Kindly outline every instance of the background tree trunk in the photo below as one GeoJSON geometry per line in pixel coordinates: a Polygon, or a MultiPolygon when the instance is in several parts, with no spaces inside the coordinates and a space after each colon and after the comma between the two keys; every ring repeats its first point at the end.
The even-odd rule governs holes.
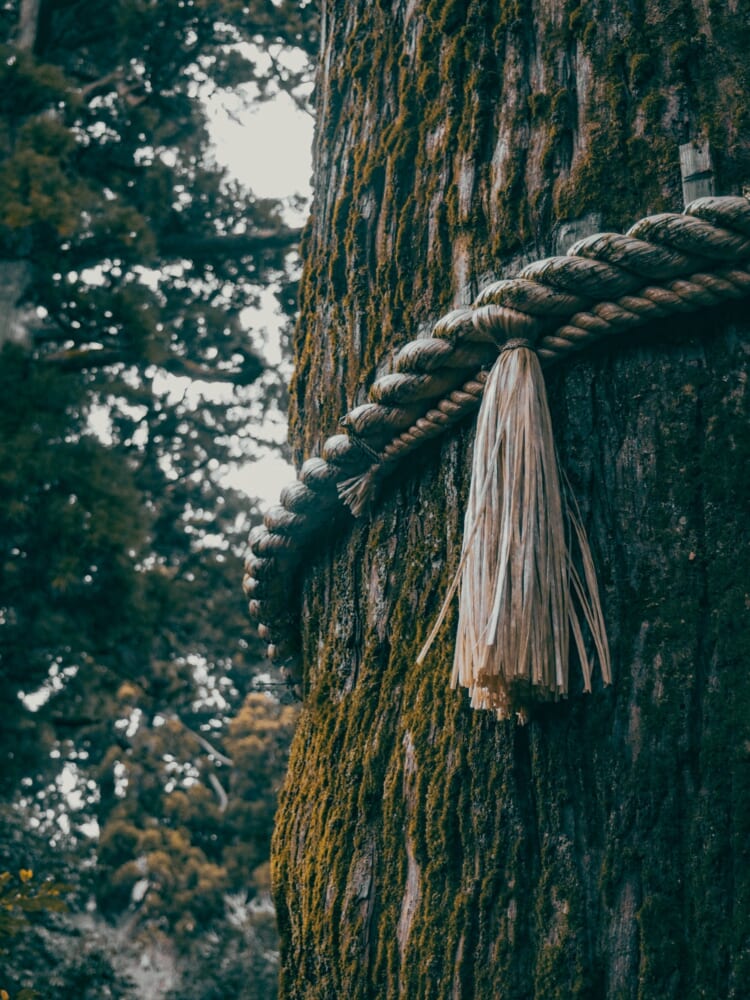
{"type": "MultiPolygon", "coordinates": [[[[283,948],[282,998],[318,998],[740,998],[750,977],[750,823],[748,631],[747,304],[658,325],[578,357],[547,374],[561,460],[579,498],[596,558],[613,652],[614,686],[534,711],[526,727],[469,710],[465,694],[449,690],[454,620],[421,668],[414,663],[458,560],[473,428],[465,427],[402,471],[383,492],[371,521],[341,530],[305,576],[303,608],[306,703],[277,820],[274,871],[283,948]]],[[[293,436],[299,458],[316,452],[345,410],[363,399],[381,361],[453,305],[470,301],[481,286],[593,229],[623,229],[647,212],[682,209],[678,145],[699,136],[712,144],[719,193],[738,193],[750,176],[749,5],[615,0],[600,3],[430,2],[324,2],[314,216],[308,231],[293,406],[293,436]]]]}
{"type": "Polygon", "coordinates": [[[30,284],[32,271],[31,265],[24,261],[0,260],[0,349],[5,342],[27,343],[30,338],[30,326],[36,318],[33,308],[24,303],[24,296],[30,284]]]}
{"type": "Polygon", "coordinates": [[[16,45],[18,49],[32,52],[35,46],[38,30],[38,26],[41,4],[41,0],[21,0],[16,45]]]}

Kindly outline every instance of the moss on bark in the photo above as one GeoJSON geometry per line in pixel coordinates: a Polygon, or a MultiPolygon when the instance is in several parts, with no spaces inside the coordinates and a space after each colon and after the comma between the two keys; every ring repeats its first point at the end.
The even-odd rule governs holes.
{"type": "MultiPolygon", "coordinates": [[[[371,521],[343,529],[305,577],[303,606],[306,702],[278,815],[273,872],[283,944],[282,998],[618,998],[742,997],[748,981],[750,790],[747,767],[750,709],[747,613],[747,325],[744,309],[735,307],[647,330],[626,344],[606,345],[550,373],[549,388],[561,455],[582,507],[596,557],[614,653],[615,684],[535,711],[525,728],[469,709],[462,694],[449,690],[453,620],[423,666],[414,663],[458,559],[472,427],[431,448],[387,486],[371,521]]],[[[559,223],[596,211],[606,227],[621,228],[652,209],[680,210],[677,143],[702,134],[711,138],[721,191],[737,190],[749,174],[746,6],[672,2],[533,3],[494,2],[373,4],[350,0],[325,5],[314,219],[308,232],[295,386],[294,437],[299,456],[314,452],[347,407],[360,398],[384,356],[513,260],[547,252],[559,223]]]]}

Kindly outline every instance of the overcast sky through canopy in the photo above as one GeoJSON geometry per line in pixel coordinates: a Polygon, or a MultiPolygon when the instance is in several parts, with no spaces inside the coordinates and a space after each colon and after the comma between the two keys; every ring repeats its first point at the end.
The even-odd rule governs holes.
{"type": "MultiPolygon", "coordinates": [[[[258,196],[283,199],[301,195],[310,201],[311,152],[313,121],[311,116],[298,109],[290,98],[283,93],[267,103],[255,104],[249,113],[240,100],[224,92],[220,99],[208,101],[209,121],[217,162],[228,167],[232,174],[258,196]]],[[[268,504],[276,502],[280,491],[294,476],[292,468],[278,456],[271,454],[229,475],[227,483],[263,500],[268,504]]],[[[270,341],[264,351],[271,361],[276,361],[277,346],[275,342],[279,319],[272,311],[266,310],[252,318],[253,325],[262,325],[268,329],[270,341]]],[[[288,221],[293,225],[302,225],[307,214],[290,211],[288,221]]]]}

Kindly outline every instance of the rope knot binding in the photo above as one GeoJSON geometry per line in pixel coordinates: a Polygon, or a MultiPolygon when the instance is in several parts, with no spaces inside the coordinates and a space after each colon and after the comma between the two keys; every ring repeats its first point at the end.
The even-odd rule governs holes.
{"type": "Polygon", "coordinates": [[[501,354],[507,351],[515,350],[519,348],[525,348],[533,351],[536,348],[533,342],[525,338],[512,338],[499,346],[499,353],[501,354]]]}

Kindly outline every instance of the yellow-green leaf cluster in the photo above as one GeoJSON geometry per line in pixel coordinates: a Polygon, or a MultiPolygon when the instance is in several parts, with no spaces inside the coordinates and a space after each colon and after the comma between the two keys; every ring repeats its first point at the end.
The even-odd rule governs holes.
{"type": "Polygon", "coordinates": [[[33,870],[21,867],[16,874],[9,871],[0,872],[0,951],[3,947],[3,939],[13,937],[27,927],[29,914],[44,912],[60,912],[67,909],[63,894],[69,891],[69,886],[51,879],[35,883],[33,870]]]}

